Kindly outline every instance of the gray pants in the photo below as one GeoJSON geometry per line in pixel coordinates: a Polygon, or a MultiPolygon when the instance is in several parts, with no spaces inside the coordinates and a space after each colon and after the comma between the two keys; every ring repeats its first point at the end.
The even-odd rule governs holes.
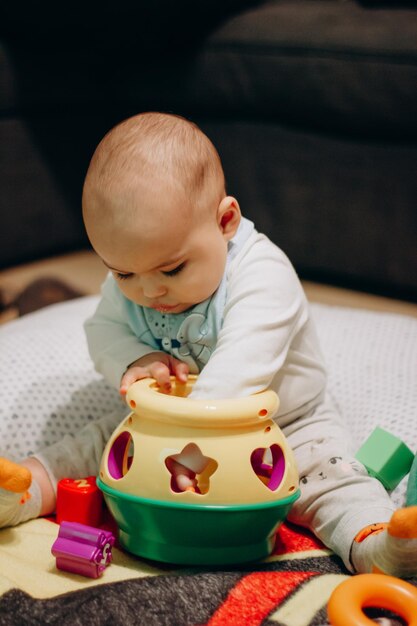
{"type": "Polygon", "coordinates": [[[325,545],[340,556],[348,568],[352,570],[349,558],[351,546],[354,538],[361,529],[374,523],[389,521],[395,508],[386,490],[379,481],[369,476],[364,466],[355,459],[353,445],[348,431],[331,399],[327,396],[324,401],[304,416],[299,418],[282,429],[295,455],[300,476],[301,496],[290,511],[289,520],[312,530],[322,541],[325,545]]]}

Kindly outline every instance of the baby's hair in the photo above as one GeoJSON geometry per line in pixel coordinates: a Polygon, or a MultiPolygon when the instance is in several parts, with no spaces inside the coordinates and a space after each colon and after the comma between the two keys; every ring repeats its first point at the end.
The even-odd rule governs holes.
{"type": "Polygon", "coordinates": [[[98,185],[103,190],[117,188],[120,182],[129,179],[134,183],[136,177],[151,176],[156,173],[185,192],[195,203],[209,185],[216,190],[220,200],[225,191],[224,173],[217,150],[205,134],[192,122],[178,115],[154,112],[146,112],[127,119],[110,130],[97,147],[90,164],[84,188],[98,185]]]}

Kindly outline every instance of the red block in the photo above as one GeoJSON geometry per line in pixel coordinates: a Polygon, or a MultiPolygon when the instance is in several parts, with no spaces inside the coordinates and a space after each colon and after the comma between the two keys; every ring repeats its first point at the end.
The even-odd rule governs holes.
{"type": "Polygon", "coordinates": [[[96,476],[88,476],[90,477],[79,479],[62,479],[58,482],[57,489],[56,521],[60,524],[64,521],[75,522],[95,527],[99,526],[101,522],[103,503],[103,497],[101,492],[96,485],[96,476]]]}

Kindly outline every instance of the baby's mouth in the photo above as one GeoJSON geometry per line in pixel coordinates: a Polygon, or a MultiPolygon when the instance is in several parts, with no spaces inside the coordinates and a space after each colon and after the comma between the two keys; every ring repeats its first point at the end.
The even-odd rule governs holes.
{"type": "Polygon", "coordinates": [[[150,307],[162,313],[167,313],[171,312],[176,309],[179,305],[166,305],[157,303],[153,303],[150,307]]]}

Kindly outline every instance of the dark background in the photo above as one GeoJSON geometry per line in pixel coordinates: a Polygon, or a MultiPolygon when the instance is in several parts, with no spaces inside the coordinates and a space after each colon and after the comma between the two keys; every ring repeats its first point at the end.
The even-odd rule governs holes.
{"type": "Polygon", "coordinates": [[[125,0],[114,2],[33,3],[29,2],[2,3],[0,15],[0,268],[88,247],[81,219],[80,201],[83,178],[95,146],[107,130],[125,117],[148,109],[180,113],[199,123],[216,145],[224,162],[229,192],[237,197],[244,212],[289,255],[302,278],[417,300],[417,5],[413,3],[362,3],[355,0],[277,0],[269,2],[188,0],[147,2],[125,0]]]}

